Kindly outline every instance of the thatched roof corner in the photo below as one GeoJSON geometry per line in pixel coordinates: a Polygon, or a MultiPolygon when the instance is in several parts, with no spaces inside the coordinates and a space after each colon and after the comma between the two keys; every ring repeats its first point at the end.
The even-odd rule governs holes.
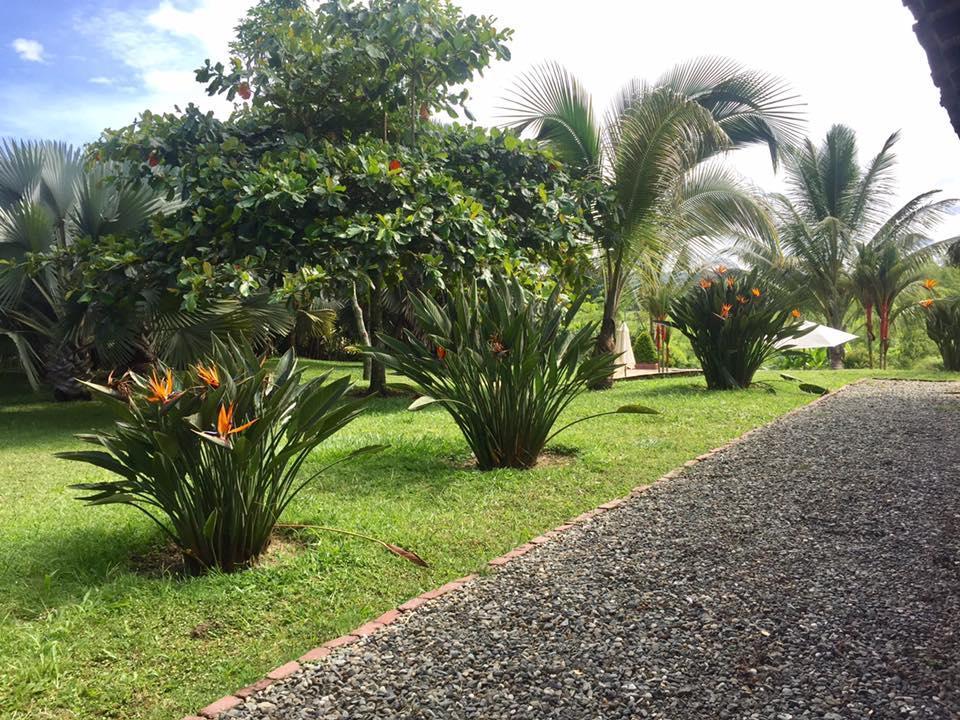
{"type": "Polygon", "coordinates": [[[941,105],[947,110],[956,133],[960,136],[960,0],[903,0],[904,5],[910,9],[916,20],[914,30],[927,55],[933,80],[941,93],[941,105]]]}

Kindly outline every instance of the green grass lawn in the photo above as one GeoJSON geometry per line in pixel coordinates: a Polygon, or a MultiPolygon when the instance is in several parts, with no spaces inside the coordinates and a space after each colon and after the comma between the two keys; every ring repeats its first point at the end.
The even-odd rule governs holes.
{"type": "MultiPolygon", "coordinates": [[[[301,495],[284,517],[287,522],[330,525],[365,532],[414,549],[430,562],[430,569],[416,568],[371,544],[343,536],[304,533],[289,537],[264,565],[242,573],[182,579],[157,570],[164,543],[148,519],[125,507],[88,508],[75,500],[68,484],[99,478],[96,468],[53,459],[52,452],[82,447],[72,436],[109,423],[107,408],[90,402],[64,405],[38,401],[8,376],[0,375],[0,714],[9,719],[89,718],[175,719],[262,676],[266,671],[424,591],[459,576],[483,570],[486,561],[577,514],[649,481],[704,451],[813,399],[771,371],[758,375],[777,390],[709,393],[700,378],[634,381],[580,398],[568,413],[572,417],[635,402],[653,406],[664,414],[611,416],[580,424],[561,436],[554,447],[569,457],[530,471],[479,472],[467,468],[468,451],[453,422],[439,408],[407,413],[405,398],[374,400],[367,413],[312,456],[315,465],[372,442],[389,444],[386,452],[334,468],[301,495]]],[[[835,388],[876,371],[793,372],[804,380],[835,388]]],[[[323,367],[356,374],[356,366],[310,363],[311,373],[323,367]]],[[[942,373],[930,379],[957,379],[942,373]]]]}

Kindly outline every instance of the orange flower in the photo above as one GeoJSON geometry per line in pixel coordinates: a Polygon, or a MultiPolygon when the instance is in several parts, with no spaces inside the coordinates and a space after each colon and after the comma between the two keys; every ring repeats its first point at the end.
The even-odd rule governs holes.
{"type": "Polygon", "coordinates": [[[932,278],[927,278],[929,279],[924,280],[922,284],[925,289],[930,290],[934,289],[938,285],[938,281],[932,278]]]}
{"type": "Polygon", "coordinates": [[[733,288],[735,284],[735,278],[731,275],[726,277],[726,284],[727,288],[733,288]]]}
{"type": "Polygon", "coordinates": [[[400,170],[402,166],[398,160],[395,159],[390,161],[389,166],[389,172],[396,172],[400,170]]]}
{"type": "Polygon", "coordinates": [[[211,388],[216,389],[220,387],[220,382],[218,369],[215,365],[207,366],[201,364],[197,364],[196,369],[197,375],[199,379],[211,388]]]}
{"type": "Polygon", "coordinates": [[[233,427],[233,418],[235,407],[234,403],[230,403],[226,408],[221,404],[217,422],[217,433],[221,439],[226,440],[230,435],[238,433],[248,428],[255,423],[257,419],[252,420],[236,428],[233,427]]]}
{"type": "Polygon", "coordinates": [[[748,298],[742,295],[738,294],[736,297],[737,301],[741,304],[745,304],[748,302],[748,298]]]}
{"type": "Polygon", "coordinates": [[[436,353],[439,360],[442,361],[446,358],[446,349],[442,346],[438,345],[436,349],[436,353]]]}
{"type": "Polygon", "coordinates": [[[919,305],[925,308],[925,309],[929,309],[934,303],[933,299],[928,298],[926,299],[919,301],[919,305]]]}
{"type": "Polygon", "coordinates": [[[801,317],[801,313],[798,308],[794,308],[791,312],[792,317],[796,319],[798,319],[801,317]]]}
{"type": "Polygon", "coordinates": [[[759,288],[755,287],[753,288],[752,288],[751,292],[754,297],[760,297],[761,295],[761,291],[759,288]]]}
{"type": "Polygon", "coordinates": [[[725,266],[721,264],[722,265],[718,265],[715,269],[715,272],[719,275],[723,275],[727,272],[728,268],[725,266]]]}
{"type": "Polygon", "coordinates": [[[713,285],[712,281],[706,278],[702,278],[699,282],[700,287],[705,290],[709,289],[713,285]]]}
{"type": "Polygon", "coordinates": [[[148,402],[167,403],[173,401],[183,393],[173,391],[173,378],[171,369],[167,369],[164,380],[159,379],[154,368],[153,370],[148,385],[153,394],[147,397],[148,402]]]}
{"type": "Polygon", "coordinates": [[[726,319],[729,315],[733,307],[731,304],[723,304],[721,307],[721,311],[719,315],[720,319],[726,319]]]}

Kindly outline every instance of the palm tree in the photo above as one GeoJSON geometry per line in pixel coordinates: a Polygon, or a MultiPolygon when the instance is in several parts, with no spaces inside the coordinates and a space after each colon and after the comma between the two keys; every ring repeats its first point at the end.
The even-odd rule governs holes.
{"type": "Polygon", "coordinates": [[[705,58],[675,68],[651,85],[636,79],[622,88],[601,124],[595,117],[591,96],[574,76],[557,64],[547,63],[522,76],[507,100],[505,122],[520,132],[529,129],[575,172],[602,182],[609,202],[598,205],[598,252],[605,289],[603,318],[597,342],[597,352],[612,353],[615,342],[615,320],[627,279],[640,258],[667,253],[690,240],[723,235],[768,234],[769,220],[738,177],[714,160],[727,150],[757,143],[768,145],[774,165],[785,144],[793,139],[799,123],[798,107],[783,82],[726,60],[705,58]]]}
{"type": "MultiPolygon", "coordinates": [[[[888,330],[892,305],[902,281],[892,279],[899,262],[905,262],[904,277],[909,277],[909,268],[941,246],[927,235],[958,202],[952,199],[935,200],[936,190],[920,194],[890,215],[891,200],[894,194],[893,171],[896,159],[893,150],[899,136],[897,132],[890,135],[877,155],[862,169],[858,163],[856,136],[851,128],[837,124],[829,130],[823,143],[817,147],[809,138],[785,157],[788,193],[770,196],[778,227],[777,245],[761,244],[748,238],[741,242],[747,256],[777,264],[797,288],[804,288],[810,301],[830,326],[842,329],[854,298],[861,297],[867,317],[868,338],[873,334],[873,310],[881,315],[881,356],[885,358],[884,337],[888,330]],[[871,283],[870,274],[886,273],[884,282],[892,283],[878,295],[863,294],[871,283]]],[[[843,367],[843,348],[833,348],[830,353],[832,368],[843,367]]]]}
{"type": "Polygon", "coordinates": [[[144,183],[114,181],[118,167],[107,163],[86,167],[81,151],[63,143],[4,141],[0,147],[0,257],[6,261],[0,272],[0,333],[12,341],[21,364],[35,388],[44,374],[60,400],[85,396],[85,392],[75,379],[87,375],[90,364],[89,330],[86,317],[67,322],[65,282],[69,269],[66,253],[79,237],[98,238],[132,232],[144,226],[151,216],[174,207],[144,183]],[[39,271],[23,262],[31,254],[53,256],[39,271]]]}
{"type": "MultiPolygon", "coordinates": [[[[879,326],[879,369],[886,369],[890,340],[890,329],[893,322],[901,313],[913,307],[913,303],[897,306],[896,302],[902,294],[911,287],[919,284],[923,278],[922,268],[951,240],[940,243],[930,242],[922,235],[913,235],[892,239],[880,233],[868,243],[858,245],[852,280],[856,296],[865,313],[869,364],[873,367],[873,342],[875,338],[872,312],[876,309],[879,326]]],[[[929,290],[933,288],[935,281],[927,280],[929,290]]]]}

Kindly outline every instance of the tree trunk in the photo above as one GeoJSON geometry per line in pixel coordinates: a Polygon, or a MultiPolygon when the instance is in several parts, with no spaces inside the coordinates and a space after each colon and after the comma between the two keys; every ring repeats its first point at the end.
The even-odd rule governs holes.
{"type": "MultiPolygon", "coordinates": [[[[351,303],[357,327],[357,331],[361,341],[366,346],[371,346],[371,340],[370,335],[367,331],[362,308],[357,297],[356,284],[352,283],[352,290],[351,303]]],[[[368,381],[371,377],[371,365],[372,361],[369,356],[364,355],[363,364],[363,379],[368,381]]]]}
{"type": "MultiPolygon", "coordinates": [[[[845,349],[843,345],[828,348],[828,352],[830,363],[831,370],[840,370],[844,369],[845,349]]],[[[828,313],[827,320],[831,326],[840,330],[845,330],[843,323],[843,314],[838,309],[834,308],[828,313]]]]}
{"type": "MultiPolygon", "coordinates": [[[[369,334],[375,347],[379,347],[378,333],[382,330],[383,316],[383,305],[380,291],[375,289],[370,294],[371,301],[369,311],[369,334]]],[[[368,392],[372,394],[386,395],[386,368],[380,361],[372,360],[371,365],[368,392]]]]}
{"type": "Polygon", "coordinates": [[[89,353],[83,349],[75,347],[72,343],[65,342],[61,344],[52,343],[47,346],[45,354],[46,358],[45,368],[47,381],[51,385],[55,400],[61,402],[65,401],[88,400],[91,396],[84,386],[79,383],[78,379],[88,379],[91,371],[91,361],[89,353]]]}
{"type": "MultiPolygon", "coordinates": [[[[595,348],[595,355],[613,354],[616,343],[616,313],[619,306],[620,296],[620,286],[617,278],[611,278],[608,282],[608,289],[605,297],[603,319],[599,331],[595,348]]],[[[612,375],[591,385],[589,389],[598,390],[609,389],[613,387],[614,380],[612,375]]]]}

